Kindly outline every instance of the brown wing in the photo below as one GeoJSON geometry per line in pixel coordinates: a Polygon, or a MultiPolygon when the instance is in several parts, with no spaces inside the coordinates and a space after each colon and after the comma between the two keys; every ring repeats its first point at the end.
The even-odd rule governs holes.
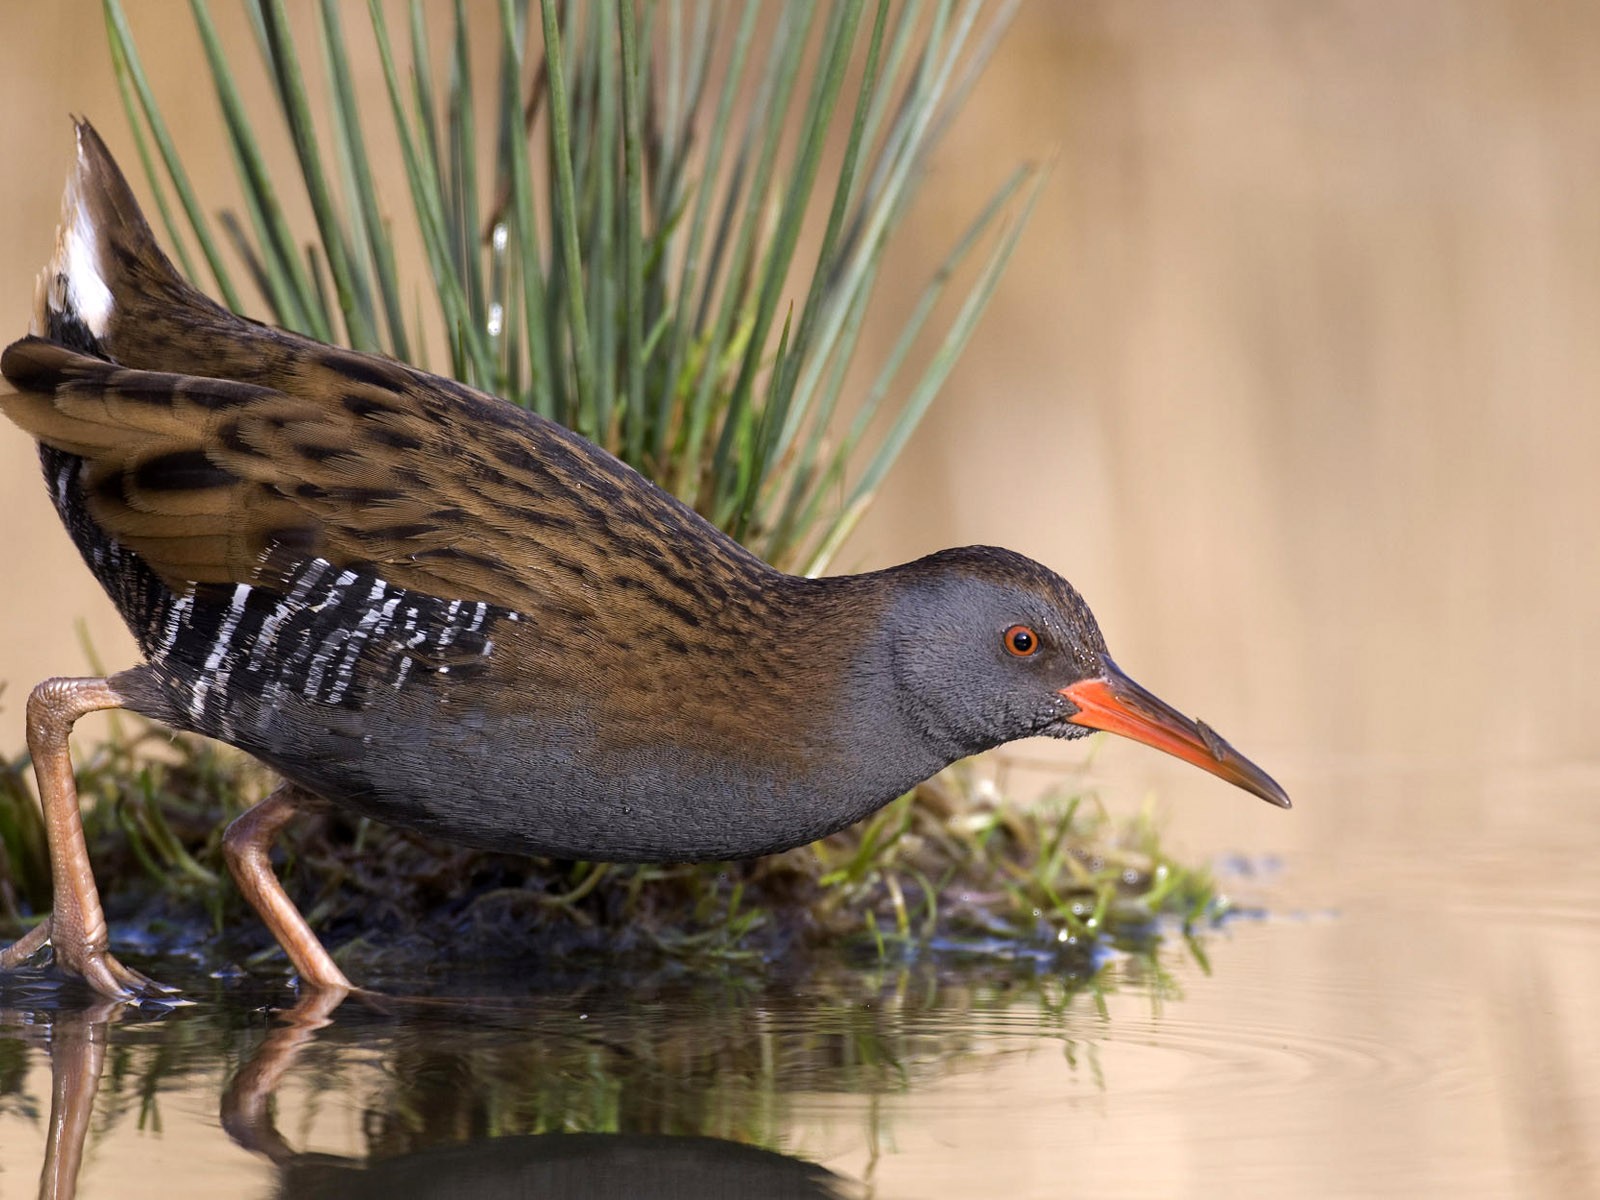
{"type": "Polygon", "coordinates": [[[22,392],[0,397],[5,413],[40,441],[85,459],[89,511],[95,520],[178,591],[193,583],[270,583],[275,562],[316,555],[340,566],[373,566],[391,583],[431,594],[519,608],[560,603],[576,616],[592,605],[593,581],[610,576],[603,544],[658,557],[672,540],[668,528],[698,519],[604,454],[535,416],[464,389],[429,397],[409,370],[377,375],[379,361],[351,355],[365,371],[335,371],[341,351],[327,351],[330,362],[305,365],[300,397],[260,385],[120,367],[38,338],[26,338],[5,351],[3,372],[22,392]]]}
{"type": "Polygon", "coordinates": [[[0,396],[0,409],[39,440],[84,459],[88,515],[180,592],[194,583],[281,583],[281,568],[314,555],[346,568],[370,567],[391,584],[439,596],[567,617],[587,636],[631,645],[654,620],[693,628],[702,614],[762,606],[772,578],[770,568],[604,451],[509,403],[381,357],[331,347],[228,313],[187,284],[162,254],[121,173],[93,129],[80,122],[78,163],[67,194],[57,252],[46,272],[33,328],[52,338],[26,338],[6,349],[0,370],[23,394],[0,396]]]}

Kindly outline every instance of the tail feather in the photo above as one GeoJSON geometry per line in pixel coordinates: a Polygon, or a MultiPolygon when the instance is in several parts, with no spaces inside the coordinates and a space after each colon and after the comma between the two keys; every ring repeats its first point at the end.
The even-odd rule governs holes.
{"type": "Polygon", "coordinates": [[[85,198],[85,157],[80,128],[79,165],[69,181],[63,200],[62,218],[58,228],[55,252],[40,281],[36,311],[30,331],[41,336],[57,336],[56,326],[79,324],[91,338],[102,339],[108,331],[114,300],[106,281],[105,251],[89,205],[85,198]]]}
{"type": "Polygon", "coordinates": [[[38,284],[30,332],[95,356],[125,361],[124,351],[135,347],[139,339],[128,332],[158,314],[193,308],[215,309],[213,305],[186,282],[163,253],[142,214],[134,194],[101,138],[88,121],[75,120],[77,160],[65,191],[55,251],[38,284]]]}

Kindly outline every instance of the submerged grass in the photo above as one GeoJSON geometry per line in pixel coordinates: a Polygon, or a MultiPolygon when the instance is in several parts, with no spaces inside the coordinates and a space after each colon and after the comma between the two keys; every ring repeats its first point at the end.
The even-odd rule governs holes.
{"type": "MultiPolygon", "coordinates": [[[[292,825],[283,837],[281,873],[287,888],[340,961],[367,976],[472,963],[581,961],[614,957],[693,966],[755,964],[839,947],[864,960],[895,961],[933,955],[1033,958],[1067,969],[1091,970],[1105,947],[1147,948],[1163,923],[1207,924],[1226,907],[1206,871],[1177,863],[1165,852],[1148,814],[1118,826],[1089,798],[1049,799],[1027,808],[1009,805],[955,771],[927,782],[857,826],[812,845],[760,860],[715,864],[603,865],[481,853],[329,810],[292,825]]],[[[207,970],[280,963],[282,954],[233,888],[220,855],[225,823],[265,795],[272,782],[267,770],[231,749],[125,717],[112,737],[81,757],[77,771],[96,874],[112,882],[106,903],[119,937],[148,949],[196,954],[207,970]]],[[[12,935],[51,907],[48,860],[27,757],[0,763],[0,924],[12,935]]]]}

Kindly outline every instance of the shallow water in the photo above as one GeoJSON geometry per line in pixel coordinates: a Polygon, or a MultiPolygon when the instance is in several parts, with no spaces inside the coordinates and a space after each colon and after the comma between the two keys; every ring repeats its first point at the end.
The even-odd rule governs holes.
{"type": "Polygon", "coordinates": [[[890,1197],[1291,1194],[1317,1196],[1582,1196],[1600,1189],[1600,1027],[1592,1020],[1600,971],[1600,891],[1587,849],[1568,836],[1600,796],[1600,772],[1585,769],[1465,773],[1392,764],[1344,774],[1339,824],[1363,833],[1356,849],[1219,859],[1217,868],[1244,913],[1191,946],[1171,935],[1153,960],[1115,957],[1087,984],[1003,962],[821,968],[807,975],[597,977],[560,987],[524,977],[433,981],[431,998],[345,1003],[323,1027],[284,1018],[292,996],[273,980],[194,981],[171,963],[196,1002],[173,1010],[114,1008],[27,979],[7,985],[0,1046],[0,1195],[29,1195],[43,1167],[84,1197],[259,1195],[828,1195],[890,1197]],[[1488,820],[1459,821],[1483,797],[1488,820]]]}

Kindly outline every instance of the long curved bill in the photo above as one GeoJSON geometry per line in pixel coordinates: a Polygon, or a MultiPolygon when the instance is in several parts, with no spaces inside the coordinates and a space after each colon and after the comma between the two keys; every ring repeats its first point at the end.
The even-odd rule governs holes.
{"type": "Polygon", "coordinates": [[[1070,723],[1131,738],[1193,764],[1283,809],[1292,807],[1286,792],[1268,775],[1202,722],[1191,720],[1126,676],[1108,659],[1104,659],[1105,673],[1061,689],[1061,694],[1075,705],[1079,712],[1069,719],[1070,723]]]}

